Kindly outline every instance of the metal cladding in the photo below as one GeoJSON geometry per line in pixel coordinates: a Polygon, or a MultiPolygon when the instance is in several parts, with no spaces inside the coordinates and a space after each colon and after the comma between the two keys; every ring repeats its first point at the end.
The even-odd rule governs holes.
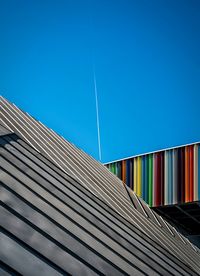
{"type": "Polygon", "coordinates": [[[0,274],[45,275],[174,275],[200,275],[200,254],[198,249],[179,233],[161,217],[153,211],[115,176],[101,164],[31,117],[3,98],[1,98],[0,105],[0,223],[0,274]]]}
{"type": "Polygon", "coordinates": [[[132,190],[147,203],[148,203],[150,207],[154,207],[173,204],[185,203],[200,200],[200,179],[199,175],[200,169],[200,143],[189,145],[157,152],[134,157],[106,164],[110,171],[116,175],[132,190]]]}

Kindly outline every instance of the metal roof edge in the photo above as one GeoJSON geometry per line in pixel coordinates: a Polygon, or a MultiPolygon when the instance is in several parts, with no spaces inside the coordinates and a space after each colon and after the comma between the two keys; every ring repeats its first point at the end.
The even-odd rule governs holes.
{"type": "Polygon", "coordinates": [[[142,156],[155,153],[164,151],[169,150],[170,150],[183,147],[192,145],[199,144],[200,142],[200,141],[195,142],[186,144],[185,144],[178,146],[171,147],[158,150],[145,153],[135,155],[127,157],[122,158],[107,162],[103,163],[105,165],[111,164],[117,162],[129,159],[132,159],[133,158],[142,156]]]}

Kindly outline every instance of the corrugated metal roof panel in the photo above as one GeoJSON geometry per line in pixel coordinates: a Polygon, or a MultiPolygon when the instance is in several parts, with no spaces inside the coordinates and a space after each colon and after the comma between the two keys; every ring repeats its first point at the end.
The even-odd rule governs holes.
{"type": "Polygon", "coordinates": [[[0,123],[0,136],[6,135],[11,133],[11,131],[1,124],[1,120],[0,123]]]}
{"type": "Polygon", "coordinates": [[[0,118],[14,130],[16,134],[10,134],[0,137],[0,198],[1,202],[0,221],[1,225],[0,246],[1,270],[5,271],[31,275],[46,274],[72,274],[91,275],[95,274],[124,275],[197,275],[200,271],[200,260],[199,253],[194,250],[189,243],[185,243],[170,232],[165,225],[159,225],[153,214],[139,198],[133,199],[136,209],[133,205],[129,194],[122,183],[103,166],[44,126],[27,115],[19,113],[16,108],[2,98],[0,118]]]}

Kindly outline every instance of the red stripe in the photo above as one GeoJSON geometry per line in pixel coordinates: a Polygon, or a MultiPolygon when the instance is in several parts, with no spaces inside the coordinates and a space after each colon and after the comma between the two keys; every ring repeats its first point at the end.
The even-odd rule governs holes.
{"type": "Polygon", "coordinates": [[[125,184],[126,182],[126,162],[124,159],[122,162],[122,180],[125,184]]]}

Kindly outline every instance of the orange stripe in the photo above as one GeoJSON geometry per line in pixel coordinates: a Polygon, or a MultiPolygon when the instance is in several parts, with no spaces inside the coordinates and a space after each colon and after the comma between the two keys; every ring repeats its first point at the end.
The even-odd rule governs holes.
{"type": "Polygon", "coordinates": [[[125,184],[126,182],[126,162],[124,159],[122,162],[122,180],[125,184]]]}
{"type": "Polygon", "coordinates": [[[193,178],[194,174],[194,163],[193,159],[194,157],[193,150],[193,146],[190,146],[190,201],[193,201],[193,197],[194,185],[194,180],[193,182],[194,176],[193,178]]]}
{"type": "Polygon", "coordinates": [[[188,154],[189,152],[188,147],[185,147],[185,202],[189,202],[190,198],[189,197],[189,154],[188,154]]]}

